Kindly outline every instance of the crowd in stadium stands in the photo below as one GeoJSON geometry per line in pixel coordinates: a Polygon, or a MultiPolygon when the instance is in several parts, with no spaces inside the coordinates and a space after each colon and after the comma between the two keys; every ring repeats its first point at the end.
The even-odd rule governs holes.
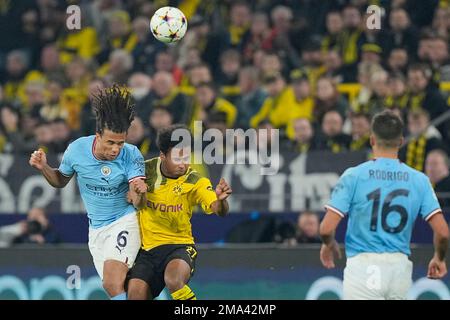
{"type": "Polygon", "coordinates": [[[26,220],[22,220],[13,224],[0,227],[0,247],[8,247],[17,244],[58,244],[61,240],[60,235],[54,229],[50,222],[44,209],[36,207],[32,207],[28,212],[26,220]]]}
{"type": "Polygon", "coordinates": [[[130,129],[128,141],[137,145],[146,158],[156,153],[155,138],[157,130],[172,123],[183,123],[192,127],[194,120],[201,120],[206,128],[250,128],[281,129],[281,149],[299,153],[315,150],[328,150],[334,153],[369,149],[370,116],[383,109],[389,108],[401,114],[407,124],[407,142],[401,152],[401,159],[414,168],[425,172],[426,162],[432,167],[436,161],[427,161],[427,154],[436,149],[444,151],[434,156],[443,158],[447,176],[439,175],[443,191],[450,191],[447,159],[450,143],[450,120],[431,124],[449,110],[450,70],[449,42],[450,38],[450,0],[320,0],[257,0],[253,1],[145,0],[40,1],[23,0],[9,2],[1,8],[0,28],[2,35],[0,46],[0,153],[28,153],[40,146],[48,152],[62,152],[72,140],[81,135],[94,134],[95,127],[89,95],[114,83],[128,86],[135,101],[138,116],[130,129]],[[182,42],[166,46],[151,35],[149,19],[157,8],[165,5],[178,6],[188,17],[188,31],[182,42]],[[68,30],[66,26],[66,7],[76,3],[81,6],[82,30],[68,30]],[[366,9],[371,3],[382,7],[381,29],[368,29],[366,9]]]}

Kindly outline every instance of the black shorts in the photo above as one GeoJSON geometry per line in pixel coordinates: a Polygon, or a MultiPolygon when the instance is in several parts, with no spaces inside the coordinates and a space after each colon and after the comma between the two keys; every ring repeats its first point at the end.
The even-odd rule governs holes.
{"type": "Polygon", "coordinates": [[[164,274],[167,265],[171,260],[180,259],[187,262],[191,269],[191,276],[193,275],[195,268],[195,260],[197,255],[197,251],[194,245],[172,244],[158,246],[148,251],[140,249],[136,258],[135,262],[128,275],[128,279],[140,279],[144,281],[149,285],[151,292],[151,298],[157,297],[165,287],[164,274]]]}

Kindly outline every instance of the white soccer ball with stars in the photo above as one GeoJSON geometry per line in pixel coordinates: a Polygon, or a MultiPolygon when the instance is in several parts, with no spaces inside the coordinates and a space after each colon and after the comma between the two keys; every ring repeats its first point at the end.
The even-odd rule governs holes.
{"type": "Polygon", "coordinates": [[[157,10],[151,19],[150,24],[151,31],[155,38],[162,42],[167,43],[171,43],[176,42],[182,39],[186,33],[187,27],[187,20],[185,16],[182,11],[174,7],[167,6],[161,8],[157,10]]]}

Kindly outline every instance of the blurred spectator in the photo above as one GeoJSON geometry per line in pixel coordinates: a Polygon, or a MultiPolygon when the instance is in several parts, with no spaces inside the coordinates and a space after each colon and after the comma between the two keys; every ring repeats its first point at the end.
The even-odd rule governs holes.
{"type": "Polygon", "coordinates": [[[68,111],[62,104],[63,87],[64,81],[60,79],[51,78],[47,83],[46,87],[47,97],[42,105],[40,104],[35,105],[31,111],[32,117],[42,120],[48,121],[52,121],[57,118],[68,118],[68,111]]]}
{"type": "MultiPolygon", "coordinates": [[[[395,108],[402,110],[402,112],[406,112],[409,98],[408,94],[407,89],[406,79],[404,75],[400,73],[394,73],[389,76],[388,85],[390,93],[389,94],[385,101],[385,106],[390,109],[395,108]]],[[[403,118],[403,115],[400,116],[403,118]]]]}
{"type": "Polygon", "coordinates": [[[342,57],[340,56],[338,51],[332,50],[325,54],[324,65],[326,70],[323,76],[331,77],[336,84],[343,83],[356,82],[356,76],[357,70],[355,64],[349,65],[343,65],[342,57]]]}
{"type": "Polygon", "coordinates": [[[90,26],[84,26],[79,30],[69,30],[65,25],[66,14],[65,13],[65,8],[62,12],[62,19],[57,20],[58,22],[58,35],[56,43],[60,54],[60,60],[63,65],[65,65],[70,62],[75,58],[79,58],[90,62],[100,51],[100,44],[97,37],[97,30],[90,26]]]}
{"type": "Polygon", "coordinates": [[[379,70],[372,73],[369,79],[369,85],[366,92],[361,92],[357,103],[354,108],[354,111],[358,113],[366,113],[372,116],[386,108],[385,102],[389,95],[388,77],[388,73],[383,70],[379,70]]]}
{"type": "Polygon", "coordinates": [[[374,43],[364,43],[361,48],[361,63],[376,64],[381,64],[382,58],[383,49],[378,44],[374,43]]]}
{"type": "Polygon", "coordinates": [[[61,118],[57,118],[50,123],[53,133],[54,139],[53,137],[53,142],[54,152],[59,153],[63,153],[67,148],[70,142],[74,141],[74,136],[70,128],[65,120],[61,118]]]}
{"type": "Polygon", "coordinates": [[[443,151],[439,149],[434,150],[429,152],[426,158],[425,168],[425,172],[429,178],[435,190],[438,195],[439,201],[442,208],[450,208],[450,181],[449,164],[450,166],[448,155],[443,151]],[[439,193],[444,193],[443,197],[439,197],[439,193]]]}
{"type": "Polygon", "coordinates": [[[57,232],[53,228],[48,219],[46,213],[43,209],[34,207],[29,210],[27,217],[25,232],[24,232],[13,240],[14,244],[23,244],[27,243],[40,244],[55,244],[60,242],[60,238],[57,232]]]}
{"type": "Polygon", "coordinates": [[[304,211],[298,216],[297,223],[297,243],[322,243],[319,235],[319,223],[320,225],[319,217],[316,213],[309,211],[304,211]]]}
{"type": "Polygon", "coordinates": [[[400,149],[399,158],[408,165],[420,171],[424,171],[425,160],[428,154],[431,150],[444,147],[440,139],[441,137],[439,133],[434,126],[430,126],[429,117],[428,113],[422,109],[418,109],[409,113],[407,119],[407,123],[408,131],[411,137],[409,141],[400,149]]]}
{"type": "Polygon", "coordinates": [[[129,54],[131,53],[136,46],[138,41],[138,38],[131,28],[130,16],[126,11],[118,10],[112,13],[108,18],[108,41],[106,45],[99,54],[96,60],[101,64],[105,63],[114,51],[118,50],[122,50],[129,54]]]}
{"type": "Polygon", "coordinates": [[[250,22],[252,17],[249,5],[245,2],[241,1],[237,1],[231,4],[229,16],[230,14],[230,19],[228,27],[226,31],[227,38],[226,36],[228,46],[242,51],[249,37],[250,22]]]}
{"type": "Polygon", "coordinates": [[[295,226],[289,221],[277,221],[273,238],[273,242],[287,246],[295,246],[297,243],[295,226]]]}
{"type": "Polygon", "coordinates": [[[126,142],[135,145],[140,151],[145,158],[149,154],[150,148],[152,142],[146,134],[145,129],[143,122],[139,117],[135,117],[128,130],[126,142]]]}
{"type": "Polygon", "coordinates": [[[284,102],[283,108],[280,108],[280,111],[278,126],[286,126],[286,136],[291,139],[294,137],[294,130],[292,127],[292,119],[301,118],[306,118],[312,121],[314,118],[314,114],[316,105],[312,95],[312,89],[309,81],[305,73],[298,69],[292,71],[290,76],[291,84],[288,90],[289,94],[292,90],[293,95],[289,95],[289,99],[284,102]]]}
{"type": "Polygon", "coordinates": [[[294,138],[288,142],[287,148],[288,150],[300,153],[305,153],[316,150],[317,148],[316,142],[314,134],[314,129],[309,119],[305,118],[298,118],[292,120],[292,126],[294,130],[294,138]]]}
{"type": "Polygon", "coordinates": [[[346,117],[349,107],[349,106],[345,98],[341,95],[339,93],[336,85],[331,78],[327,77],[320,77],[317,82],[316,95],[314,103],[314,119],[317,123],[321,123],[324,115],[328,111],[333,110],[338,111],[342,118],[346,117]]]}
{"type": "MultiPolygon", "coordinates": [[[[160,107],[156,106],[151,112],[149,119],[150,128],[155,131],[155,133],[160,130],[173,124],[173,119],[172,115],[167,108],[163,107],[160,107]]],[[[156,134],[155,137],[156,139],[156,134]]]]}
{"type": "Polygon", "coordinates": [[[134,62],[134,71],[150,74],[154,72],[154,66],[156,55],[159,52],[165,49],[165,45],[159,41],[153,36],[149,27],[149,18],[141,16],[136,18],[133,22],[133,30],[136,35],[137,39],[136,45],[133,49],[132,54],[134,62]]]}
{"type": "Polygon", "coordinates": [[[222,98],[218,97],[216,89],[212,83],[203,83],[198,86],[196,92],[195,97],[194,112],[192,121],[198,120],[208,122],[209,115],[210,115],[214,112],[223,112],[226,116],[226,122],[228,128],[232,128],[236,120],[237,110],[235,106],[228,101],[222,98]]]}
{"type": "Polygon", "coordinates": [[[303,28],[296,27],[302,19],[298,17],[295,19],[291,8],[283,5],[277,5],[272,10],[270,14],[273,28],[272,29],[272,37],[273,51],[283,58],[284,63],[289,69],[299,67],[299,58],[298,53],[303,49],[303,45],[306,41],[307,30],[300,30],[303,28]]]}
{"type": "Polygon", "coordinates": [[[370,125],[370,119],[369,115],[362,113],[355,113],[351,115],[351,132],[352,140],[350,146],[350,151],[367,150],[371,150],[370,139],[371,128],[370,125]]]}
{"type": "Polygon", "coordinates": [[[182,87],[180,89],[183,93],[193,96],[195,93],[196,88],[199,84],[209,82],[213,82],[213,77],[210,69],[207,64],[202,63],[198,63],[200,64],[195,64],[186,69],[186,77],[183,81],[182,87]]]}
{"type": "Polygon", "coordinates": [[[156,143],[157,135],[158,131],[173,124],[173,119],[172,115],[166,107],[156,106],[152,109],[148,120],[149,124],[149,130],[147,133],[147,137],[150,141],[150,145],[147,153],[148,155],[159,156],[159,149],[156,143]]]}
{"type": "Polygon", "coordinates": [[[326,66],[324,64],[324,56],[322,51],[320,42],[318,38],[311,38],[304,46],[302,52],[302,68],[305,72],[314,92],[316,84],[321,76],[325,74],[326,70],[326,66]]]}
{"type": "Polygon", "coordinates": [[[342,43],[340,46],[344,64],[351,64],[356,63],[359,59],[360,54],[360,50],[364,40],[362,36],[362,19],[361,14],[359,10],[356,6],[348,5],[343,9],[342,13],[344,28],[341,34],[342,39],[342,43]]]}
{"type": "Polygon", "coordinates": [[[105,66],[98,71],[98,75],[105,78],[108,83],[126,84],[131,72],[133,68],[133,58],[130,53],[125,50],[121,49],[116,49],[110,53],[108,62],[105,66]]]}
{"type": "Polygon", "coordinates": [[[17,99],[20,94],[21,87],[24,85],[24,81],[27,71],[29,64],[27,55],[23,51],[15,50],[8,53],[6,60],[6,66],[5,70],[6,72],[3,79],[0,80],[3,86],[4,96],[6,100],[13,100],[17,99]]]}
{"type": "Polygon", "coordinates": [[[343,119],[341,115],[336,111],[331,110],[325,113],[321,126],[322,130],[322,135],[320,139],[320,149],[324,150],[328,150],[334,153],[339,153],[348,150],[351,142],[351,137],[343,133],[343,119]]]}
{"type": "Polygon", "coordinates": [[[89,98],[82,108],[80,119],[80,135],[91,135],[95,134],[96,130],[96,124],[94,112],[92,108],[92,103],[91,101],[92,97],[96,95],[107,86],[104,81],[100,79],[94,79],[90,81],[88,88],[88,94],[89,98]]]}
{"type": "Polygon", "coordinates": [[[262,12],[258,12],[253,15],[252,23],[250,29],[250,37],[243,51],[243,57],[245,62],[252,62],[255,51],[261,49],[267,51],[272,50],[273,46],[273,34],[270,29],[268,17],[266,13],[262,12]]]}
{"type": "Polygon", "coordinates": [[[389,33],[390,39],[391,47],[398,47],[405,48],[409,52],[416,52],[418,43],[418,36],[419,32],[411,23],[410,18],[408,13],[405,9],[401,8],[396,8],[391,11],[389,16],[390,34],[389,33]]]}
{"type": "Polygon", "coordinates": [[[259,78],[258,70],[253,67],[249,66],[243,68],[239,71],[238,82],[240,94],[236,104],[238,109],[237,124],[239,128],[248,128],[250,120],[259,110],[267,97],[267,93],[261,88],[259,78]]]}
{"type": "MultiPolygon", "coordinates": [[[[426,65],[416,65],[409,66],[408,73],[408,85],[410,92],[408,107],[412,111],[419,108],[424,108],[429,114],[431,121],[449,109],[443,97],[439,91],[431,82],[431,71],[426,65]]],[[[437,127],[445,140],[448,138],[448,125],[444,123],[437,127]]]]}
{"type": "Polygon", "coordinates": [[[450,38],[450,6],[446,6],[448,7],[441,7],[436,9],[433,20],[432,25],[432,27],[440,37],[448,39],[450,38]]]}
{"type": "Polygon", "coordinates": [[[222,97],[234,104],[235,104],[239,95],[239,90],[238,81],[239,71],[241,67],[241,55],[239,51],[232,49],[226,51],[221,55],[220,60],[220,69],[215,77],[216,81],[220,88],[220,93],[222,97]]]}
{"type": "Polygon", "coordinates": [[[450,81],[450,63],[449,46],[447,38],[435,37],[431,39],[430,63],[433,70],[433,81],[437,83],[441,81],[450,81]]]}
{"type": "Polygon", "coordinates": [[[37,144],[37,148],[42,148],[46,153],[48,152],[52,153],[56,152],[54,142],[55,138],[55,134],[52,128],[51,123],[43,120],[38,123],[38,124],[35,129],[35,140],[37,144]]]}
{"type": "Polygon", "coordinates": [[[163,106],[167,108],[171,113],[173,117],[174,123],[182,123],[187,124],[191,115],[191,102],[189,98],[182,93],[180,93],[173,80],[172,74],[164,71],[160,71],[153,75],[153,90],[155,98],[153,102],[153,106],[163,106]]]}
{"type": "Polygon", "coordinates": [[[280,58],[276,53],[272,52],[266,52],[262,55],[261,60],[260,71],[263,77],[268,76],[272,74],[278,73],[282,73],[283,71],[283,66],[282,62],[280,58]]]}
{"type": "MultiPolygon", "coordinates": [[[[206,19],[198,15],[189,20],[188,30],[183,40],[180,44],[180,56],[184,57],[191,48],[198,48],[201,56],[201,60],[211,67],[214,74],[216,73],[218,66],[219,55],[227,48],[228,39],[226,39],[226,34],[219,32],[213,32],[206,19]]],[[[196,85],[192,83],[192,85],[196,85]]]]}
{"type": "Polygon", "coordinates": [[[14,239],[18,237],[27,232],[28,226],[26,221],[20,221],[18,222],[10,225],[2,226],[0,228],[0,248],[5,248],[10,247],[13,243],[14,239]]]}
{"type": "Polygon", "coordinates": [[[421,33],[418,45],[417,53],[417,57],[419,62],[424,64],[428,64],[430,63],[432,47],[432,38],[435,36],[432,30],[428,29],[424,29],[421,33]]]}
{"type": "Polygon", "coordinates": [[[322,50],[325,52],[329,52],[331,51],[336,52],[340,52],[343,48],[339,47],[342,45],[342,35],[343,37],[342,31],[344,26],[341,14],[339,11],[329,11],[326,16],[326,33],[322,41],[322,50]]]}
{"type": "Polygon", "coordinates": [[[34,142],[27,142],[23,133],[21,129],[21,115],[19,110],[11,104],[4,103],[0,109],[0,153],[18,153],[27,152],[34,148],[35,145],[34,142]]]}
{"type": "Polygon", "coordinates": [[[389,54],[387,62],[387,66],[388,66],[390,72],[395,73],[400,73],[404,75],[406,75],[409,57],[408,56],[408,52],[406,49],[399,47],[395,48],[393,48],[389,54]]]}
{"type": "Polygon", "coordinates": [[[178,67],[176,63],[175,58],[172,53],[166,50],[167,51],[161,51],[156,54],[155,65],[155,72],[163,71],[171,73],[176,85],[180,85],[183,75],[183,70],[178,67]]]}
{"type": "Polygon", "coordinates": [[[287,101],[292,99],[293,92],[287,88],[285,80],[280,73],[263,75],[263,84],[268,96],[259,110],[250,120],[250,127],[256,128],[261,121],[265,120],[269,120],[273,126],[278,128],[279,126],[283,125],[283,122],[287,121],[287,117],[289,114],[285,111],[287,101]]]}
{"type": "Polygon", "coordinates": [[[128,87],[130,88],[131,94],[135,104],[135,111],[137,116],[141,118],[143,122],[146,127],[149,125],[148,121],[153,105],[154,97],[151,91],[152,85],[152,79],[147,75],[143,73],[133,73],[130,77],[128,81],[128,87]]]}

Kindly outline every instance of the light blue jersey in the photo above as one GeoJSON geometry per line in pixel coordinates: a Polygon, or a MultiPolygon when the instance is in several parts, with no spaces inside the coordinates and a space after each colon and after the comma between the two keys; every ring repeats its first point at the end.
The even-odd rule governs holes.
{"type": "Polygon", "coordinates": [[[399,252],[410,255],[410,241],[414,223],[418,215],[427,220],[433,215],[441,210],[438,201],[428,177],[422,173],[411,168],[395,159],[379,158],[364,163],[356,167],[347,169],[340,178],[332,193],[331,200],[327,208],[332,210],[344,217],[348,215],[348,223],[345,244],[347,257],[351,257],[364,252],[379,253],[390,252],[388,253],[399,252]]]}
{"type": "Polygon", "coordinates": [[[135,208],[127,202],[126,195],[129,189],[129,182],[134,178],[140,177],[145,178],[144,159],[137,147],[129,144],[125,144],[117,158],[112,161],[105,161],[97,159],[93,153],[95,141],[95,136],[89,136],[80,138],[70,144],[64,154],[59,170],[64,176],[71,176],[76,173],[81,196],[83,200],[90,222],[91,227],[98,228],[110,224],[125,215],[134,212],[135,208]]]}

